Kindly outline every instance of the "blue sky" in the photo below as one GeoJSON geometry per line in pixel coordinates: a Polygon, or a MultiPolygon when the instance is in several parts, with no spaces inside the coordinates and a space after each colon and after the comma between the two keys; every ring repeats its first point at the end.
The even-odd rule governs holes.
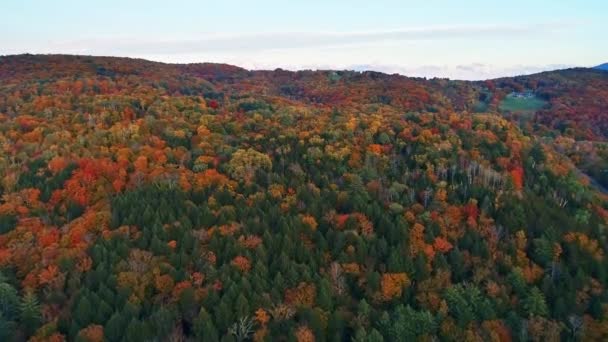
{"type": "Polygon", "coordinates": [[[204,1],[108,0],[103,1],[37,0],[1,0],[0,5],[0,54],[33,53],[65,53],[138,57],[167,62],[224,62],[254,69],[366,69],[417,76],[479,79],[532,72],[569,66],[591,66],[608,61],[608,1],[516,0],[509,1],[445,0],[390,1],[326,0],[243,1],[227,0],[204,1]]]}

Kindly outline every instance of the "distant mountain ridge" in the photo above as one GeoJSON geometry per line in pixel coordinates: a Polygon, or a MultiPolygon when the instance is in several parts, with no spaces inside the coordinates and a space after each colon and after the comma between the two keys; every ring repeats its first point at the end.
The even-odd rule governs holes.
{"type": "Polygon", "coordinates": [[[608,63],[604,63],[604,64],[599,65],[593,68],[596,69],[601,70],[608,71],[608,63]]]}
{"type": "MultiPolygon", "coordinates": [[[[59,63],[68,67],[62,71],[67,74],[74,67],[80,67],[83,63],[92,65],[96,63],[108,64],[124,63],[131,66],[138,65],[129,71],[138,74],[144,74],[151,69],[176,70],[193,73],[200,77],[223,75],[249,75],[253,74],[279,72],[296,74],[301,73],[322,72],[351,72],[369,74],[385,77],[402,77],[414,80],[441,79],[474,83],[492,80],[502,80],[525,77],[537,77],[550,74],[573,71],[577,72],[595,70],[608,70],[608,62],[594,67],[583,67],[554,65],[555,68],[542,71],[532,72],[509,76],[491,77],[485,79],[473,80],[455,79],[447,77],[413,76],[406,73],[378,71],[373,69],[373,65],[362,65],[352,69],[316,69],[286,70],[279,68],[273,70],[269,69],[247,69],[240,66],[223,63],[204,62],[194,63],[168,63],[137,58],[125,57],[60,54],[26,54],[0,55],[0,71],[9,74],[15,74],[18,70],[12,70],[11,65],[21,68],[23,63],[30,64],[30,68],[19,70],[21,74],[36,71],[35,65],[59,63]],[[64,64],[69,61],[76,65],[64,64]]],[[[96,70],[98,75],[104,75],[104,69],[96,70]]],[[[0,74],[0,78],[4,75],[0,74]]]]}
{"type": "MultiPolygon", "coordinates": [[[[0,56],[0,84],[25,84],[36,87],[42,82],[58,82],[65,79],[71,82],[76,77],[83,80],[82,90],[66,89],[74,94],[84,92],[93,95],[106,95],[126,89],[120,83],[128,79],[137,84],[140,90],[146,88],[164,95],[201,96],[217,107],[226,99],[245,93],[250,97],[270,97],[277,101],[289,101],[304,106],[339,107],[366,106],[370,104],[391,106],[405,112],[438,111],[437,103],[454,111],[492,112],[498,113],[505,109],[501,105],[507,94],[529,91],[541,100],[550,103],[550,108],[534,109],[534,121],[549,130],[570,128],[576,131],[573,135],[579,139],[608,141],[608,95],[608,84],[605,71],[594,68],[573,68],[549,71],[534,74],[500,78],[483,81],[465,81],[436,78],[431,79],[370,71],[326,70],[310,70],[290,71],[281,69],[269,70],[248,70],[234,65],[209,63],[171,64],[131,58],[70,55],[22,55],[0,56]],[[106,88],[106,82],[116,89],[106,88]]],[[[0,114],[16,115],[18,108],[3,102],[0,92],[0,114]]]]}

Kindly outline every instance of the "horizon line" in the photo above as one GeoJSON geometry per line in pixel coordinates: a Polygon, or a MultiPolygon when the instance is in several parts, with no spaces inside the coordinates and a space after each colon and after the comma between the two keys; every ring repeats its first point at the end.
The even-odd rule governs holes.
{"type": "MultiPolygon", "coordinates": [[[[268,66],[254,67],[248,67],[241,65],[227,62],[213,61],[194,61],[174,62],[142,56],[112,55],[100,54],[85,54],[63,53],[52,52],[48,53],[41,53],[21,52],[23,53],[0,54],[0,58],[27,56],[50,56],[77,57],[126,59],[138,60],[167,65],[181,66],[206,64],[225,65],[231,66],[251,72],[258,71],[275,71],[280,70],[292,72],[296,72],[311,71],[315,72],[334,71],[346,71],[363,73],[366,72],[375,72],[390,76],[396,75],[408,78],[437,79],[445,79],[455,81],[469,81],[473,82],[534,75],[546,72],[559,71],[573,69],[581,69],[598,70],[596,68],[608,63],[601,63],[591,66],[587,66],[563,64],[548,64],[543,66],[525,65],[511,66],[510,68],[515,69],[516,67],[530,69],[530,72],[518,73],[496,77],[473,79],[452,78],[444,76],[432,76],[410,75],[397,71],[390,71],[390,68],[397,69],[407,69],[408,67],[392,65],[352,64],[342,67],[322,66],[322,65],[294,66],[288,67],[282,66],[272,67],[268,66]]],[[[467,65],[458,65],[452,68],[464,68],[472,66],[492,67],[491,65],[480,63],[471,63],[467,65]]],[[[424,65],[422,66],[413,66],[409,67],[414,69],[431,68],[451,68],[446,66],[424,65]]]]}

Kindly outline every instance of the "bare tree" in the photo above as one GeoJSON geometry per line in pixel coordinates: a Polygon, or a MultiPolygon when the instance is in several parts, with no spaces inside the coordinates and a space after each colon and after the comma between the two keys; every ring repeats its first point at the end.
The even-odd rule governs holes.
{"type": "Polygon", "coordinates": [[[240,342],[247,340],[253,333],[253,322],[250,318],[246,316],[241,318],[231,326],[228,330],[229,333],[235,336],[235,339],[240,342]]]}

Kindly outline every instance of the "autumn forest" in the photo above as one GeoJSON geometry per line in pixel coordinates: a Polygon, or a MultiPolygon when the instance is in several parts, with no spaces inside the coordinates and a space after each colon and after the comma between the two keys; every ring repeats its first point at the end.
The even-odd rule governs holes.
{"type": "Polygon", "coordinates": [[[373,72],[337,71],[251,71],[224,64],[166,64],[137,59],[56,55],[0,56],[0,341],[360,341],[608,341],[608,71],[579,68],[484,81],[412,78],[373,72]]]}

